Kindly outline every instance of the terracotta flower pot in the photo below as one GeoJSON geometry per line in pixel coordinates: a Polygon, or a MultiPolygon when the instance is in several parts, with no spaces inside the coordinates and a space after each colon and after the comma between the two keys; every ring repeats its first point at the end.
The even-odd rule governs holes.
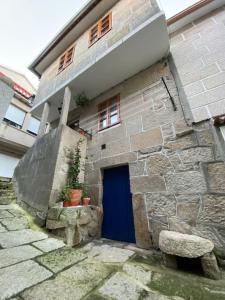
{"type": "Polygon", "coordinates": [[[64,201],[63,203],[63,207],[69,207],[70,205],[70,201],[64,201]]]}
{"type": "Polygon", "coordinates": [[[83,198],[83,205],[86,206],[90,205],[90,203],[91,199],[87,197],[88,198],[83,198]]]}
{"type": "Polygon", "coordinates": [[[68,193],[70,199],[71,200],[69,201],[73,203],[72,207],[73,206],[79,205],[81,201],[82,193],[83,191],[79,189],[70,189],[69,188],[68,193]]]}
{"type": "Polygon", "coordinates": [[[76,206],[80,205],[80,200],[73,200],[71,201],[70,202],[70,208],[72,206],[76,206]]]}

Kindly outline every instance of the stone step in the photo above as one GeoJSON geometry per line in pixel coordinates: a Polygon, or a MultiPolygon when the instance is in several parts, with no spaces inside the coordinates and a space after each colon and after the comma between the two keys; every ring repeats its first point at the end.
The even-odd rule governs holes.
{"type": "Polygon", "coordinates": [[[15,199],[16,201],[16,197],[14,196],[9,197],[5,196],[7,197],[3,196],[0,196],[0,205],[6,205],[11,204],[15,199]]]}
{"type": "Polygon", "coordinates": [[[12,182],[4,181],[0,181],[0,189],[4,189],[5,191],[5,189],[9,190],[13,190],[13,186],[12,182]]]}
{"type": "Polygon", "coordinates": [[[9,196],[10,198],[10,196],[14,195],[14,191],[12,190],[4,189],[0,189],[0,197],[3,196],[9,196]]]}

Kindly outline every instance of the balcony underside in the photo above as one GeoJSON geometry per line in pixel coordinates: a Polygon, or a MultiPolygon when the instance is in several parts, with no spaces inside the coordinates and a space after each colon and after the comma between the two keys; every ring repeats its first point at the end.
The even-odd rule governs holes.
{"type": "MultiPolygon", "coordinates": [[[[44,104],[47,100],[51,105],[51,107],[48,121],[52,121],[58,119],[58,108],[62,102],[64,90],[66,86],[70,87],[74,96],[84,91],[89,98],[93,98],[141,71],[152,65],[168,54],[169,50],[169,40],[165,18],[164,14],[161,12],[152,17],[123,39],[111,48],[99,58],[91,64],[89,65],[73,78],[62,84],[55,92],[44,99],[34,107],[32,113],[39,117],[41,116],[44,104]]],[[[75,102],[71,100],[70,110],[76,108],[75,102]]]]}

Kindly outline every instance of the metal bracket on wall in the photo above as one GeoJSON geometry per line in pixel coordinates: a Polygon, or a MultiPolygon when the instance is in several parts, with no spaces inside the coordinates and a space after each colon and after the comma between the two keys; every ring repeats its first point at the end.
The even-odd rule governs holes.
{"type": "Polygon", "coordinates": [[[172,104],[174,111],[177,111],[177,108],[174,100],[172,96],[171,95],[165,80],[164,77],[161,77],[162,83],[163,81],[164,86],[166,89],[172,104]]]}

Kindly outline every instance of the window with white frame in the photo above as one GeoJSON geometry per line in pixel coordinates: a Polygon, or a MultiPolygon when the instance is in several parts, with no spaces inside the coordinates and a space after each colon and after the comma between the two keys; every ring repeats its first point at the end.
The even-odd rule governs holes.
{"type": "Polygon", "coordinates": [[[31,116],[28,127],[27,132],[28,132],[32,134],[37,135],[38,133],[39,128],[40,124],[40,121],[34,117],[32,116],[31,116]]]}
{"type": "Polygon", "coordinates": [[[11,104],[10,104],[6,113],[4,120],[8,124],[20,129],[22,128],[26,113],[26,112],[15,106],[11,104]]]}

